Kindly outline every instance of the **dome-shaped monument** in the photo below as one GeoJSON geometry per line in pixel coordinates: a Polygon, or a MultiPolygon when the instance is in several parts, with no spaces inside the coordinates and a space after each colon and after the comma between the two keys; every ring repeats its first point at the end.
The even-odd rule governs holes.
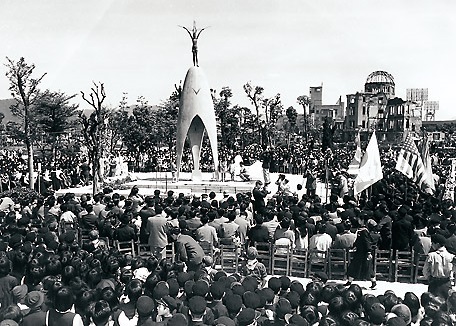
{"type": "Polygon", "coordinates": [[[375,71],[370,74],[367,78],[365,85],[365,93],[371,93],[375,94],[380,93],[385,93],[389,97],[394,97],[395,93],[395,84],[393,76],[387,72],[383,71],[375,71]]]}

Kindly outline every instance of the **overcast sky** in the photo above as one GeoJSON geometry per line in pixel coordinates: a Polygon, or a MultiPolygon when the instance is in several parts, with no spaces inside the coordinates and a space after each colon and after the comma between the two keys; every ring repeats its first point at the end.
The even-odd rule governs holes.
{"type": "MultiPolygon", "coordinates": [[[[233,103],[250,106],[241,87],[248,81],[264,87],[267,98],[280,92],[285,109],[292,105],[300,111],[295,99],[301,95],[308,95],[309,87],[323,84],[323,104],[334,104],[340,96],[361,91],[370,72],[383,69],[395,77],[396,95],[405,98],[406,88],[429,88],[429,100],[441,101],[437,119],[455,119],[456,115],[453,105],[456,49],[456,1],[356,0],[289,0],[285,1],[253,0],[161,0],[77,0],[73,1],[51,0],[0,0],[0,58],[4,64],[6,56],[14,60],[25,57],[26,61],[36,65],[36,74],[48,72],[43,82],[42,87],[72,94],[90,90],[92,80],[105,82],[108,104],[117,106],[124,92],[128,92],[129,102],[133,104],[138,96],[142,95],[152,104],[158,104],[169,96],[192,64],[191,43],[189,36],[179,25],[191,27],[194,19],[199,27],[211,26],[201,34],[199,42],[199,61],[212,88],[219,90],[224,86],[232,87],[234,95],[233,103]]],[[[6,67],[2,64],[0,68],[0,98],[9,98],[8,81],[5,76],[6,67]]]]}

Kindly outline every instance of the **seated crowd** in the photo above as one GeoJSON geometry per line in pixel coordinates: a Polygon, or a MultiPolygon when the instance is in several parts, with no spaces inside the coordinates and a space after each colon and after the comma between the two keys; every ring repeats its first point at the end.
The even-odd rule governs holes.
{"type": "Polygon", "coordinates": [[[369,199],[363,198],[357,202],[350,195],[343,198],[332,195],[329,203],[323,204],[318,196],[270,196],[264,207],[256,205],[251,192],[227,195],[218,200],[213,192],[197,197],[169,192],[163,196],[157,189],[153,196],[142,197],[134,186],[128,197],[107,190],[94,196],[83,195],[79,198],[70,193],[57,197],[36,198],[13,205],[6,212],[1,212],[0,275],[0,325],[191,325],[429,325],[451,325],[456,315],[456,293],[425,292],[421,297],[409,292],[401,299],[390,290],[377,297],[366,293],[356,284],[339,285],[329,282],[325,274],[318,274],[306,285],[297,280],[292,281],[287,277],[268,276],[265,266],[258,261],[255,246],[258,242],[285,243],[292,248],[326,250],[330,248],[350,249],[356,247],[359,231],[369,232],[370,246],[394,250],[413,250],[426,254],[431,250],[431,237],[445,240],[444,244],[450,253],[456,254],[456,211],[451,200],[437,200],[431,196],[421,195],[416,202],[407,197],[377,193],[369,199]],[[222,244],[236,244],[243,258],[241,272],[230,275],[216,269],[216,256],[206,256],[202,242],[216,249],[222,244]],[[149,256],[140,256],[120,253],[111,241],[131,241],[149,245],[149,256]],[[175,260],[166,259],[165,252],[169,244],[174,244],[175,260]]]}

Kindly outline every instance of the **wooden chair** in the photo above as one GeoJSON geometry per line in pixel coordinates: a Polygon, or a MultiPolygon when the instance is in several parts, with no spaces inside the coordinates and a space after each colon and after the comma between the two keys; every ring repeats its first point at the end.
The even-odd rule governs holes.
{"type": "Polygon", "coordinates": [[[168,244],[166,247],[165,253],[166,259],[170,259],[172,263],[173,262],[175,261],[175,252],[174,243],[170,243],[172,244],[168,244]]]}
{"type": "Polygon", "coordinates": [[[328,251],[324,251],[315,249],[309,249],[308,252],[308,275],[309,277],[313,275],[314,273],[318,272],[322,272],[327,273],[328,257],[328,251]]]}
{"type": "Polygon", "coordinates": [[[149,244],[143,244],[139,242],[137,244],[138,252],[138,256],[150,256],[152,255],[149,244]]]}
{"type": "Polygon", "coordinates": [[[200,245],[203,250],[205,255],[210,256],[212,257],[214,254],[214,249],[212,244],[206,241],[202,241],[198,243],[200,244],[200,245]]]}
{"type": "Polygon", "coordinates": [[[374,249],[374,273],[377,280],[382,280],[391,281],[392,277],[393,265],[392,261],[393,259],[393,254],[392,250],[384,250],[374,249]]]}
{"type": "Polygon", "coordinates": [[[394,262],[394,282],[406,282],[413,283],[414,279],[414,267],[413,269],[414,261],[414,254],[413,250],[411,251],[396,251],[394,262]]]}
{"type": "Polygon", "coordinates": [[[348,266],[348,260],[347,256],[348,256],[347,250],[343,249],[329,249],[328,270],[328,275],[329,279],[336,279],[343,280],[346,278],[348,266]]]}
{"type": "Polygon", "coordinates": [[[290,268],[290,276],[303,278],[307,277],[308,269],[308,254],[306,249],[294,249],[292,253],[290,268]]]}
{"type": "Polygon", "coordinates": [[[414,283],[427,283],[427,281],[423,274],[423,271],[424,265],[428,255],[422,254],[416,254],[414,258],[415,262],[414,263],[414,283]]]}
{"type": "Polygon", "coordinates": [[[238,247],[234,244],[221,244],[220,247],[220,251],[221,269],[227,273],[237,273],[239,269],[239,262],[238,247]]]}
{"type": "Polygon", "coordinates": [[[272,267],[272,275],[283,275],[288,276],[290,272],[291,249],[289,245],[279,245],[273,244],[272,267]]]}
{"type": "Polygon", "coordinates": [[[258,255],[257,258],[258,261],[264,264],[269,275],[271,273],[272,257],[272,247],[271,243],[267,242],[257,242],[256,244],[255,242],[255,247],[257,250],[258,255]]]}
{"type": "Polygon", "coordinates": [[[129,241],[119,241],[115,240],[114,242],[115,246],[120,253],[123,254],[131,254],[132,256],[136,256],[136,244],[133,240],[129,241]]]}
{"type": "Polygon", "coordinates": [[[86,229],[80,229],[80,241],[79,241],[81,246],[85,243],[91,242],[90,241],[89,234],[90,230],[86,229]]]}

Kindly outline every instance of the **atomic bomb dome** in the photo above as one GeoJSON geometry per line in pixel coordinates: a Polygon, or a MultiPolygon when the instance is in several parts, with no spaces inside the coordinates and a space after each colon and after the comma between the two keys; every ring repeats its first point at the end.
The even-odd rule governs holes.
{"type": "Polygon", "coordinates": [[[383,71],[375,71],[370,74],[367,78],[365,85],[365,93],[371,93],[375,94],[380,93],[384,93],[390,98],[394,97],[395,93],[395,84],[393,76],[387,72],[383,71]]]}

